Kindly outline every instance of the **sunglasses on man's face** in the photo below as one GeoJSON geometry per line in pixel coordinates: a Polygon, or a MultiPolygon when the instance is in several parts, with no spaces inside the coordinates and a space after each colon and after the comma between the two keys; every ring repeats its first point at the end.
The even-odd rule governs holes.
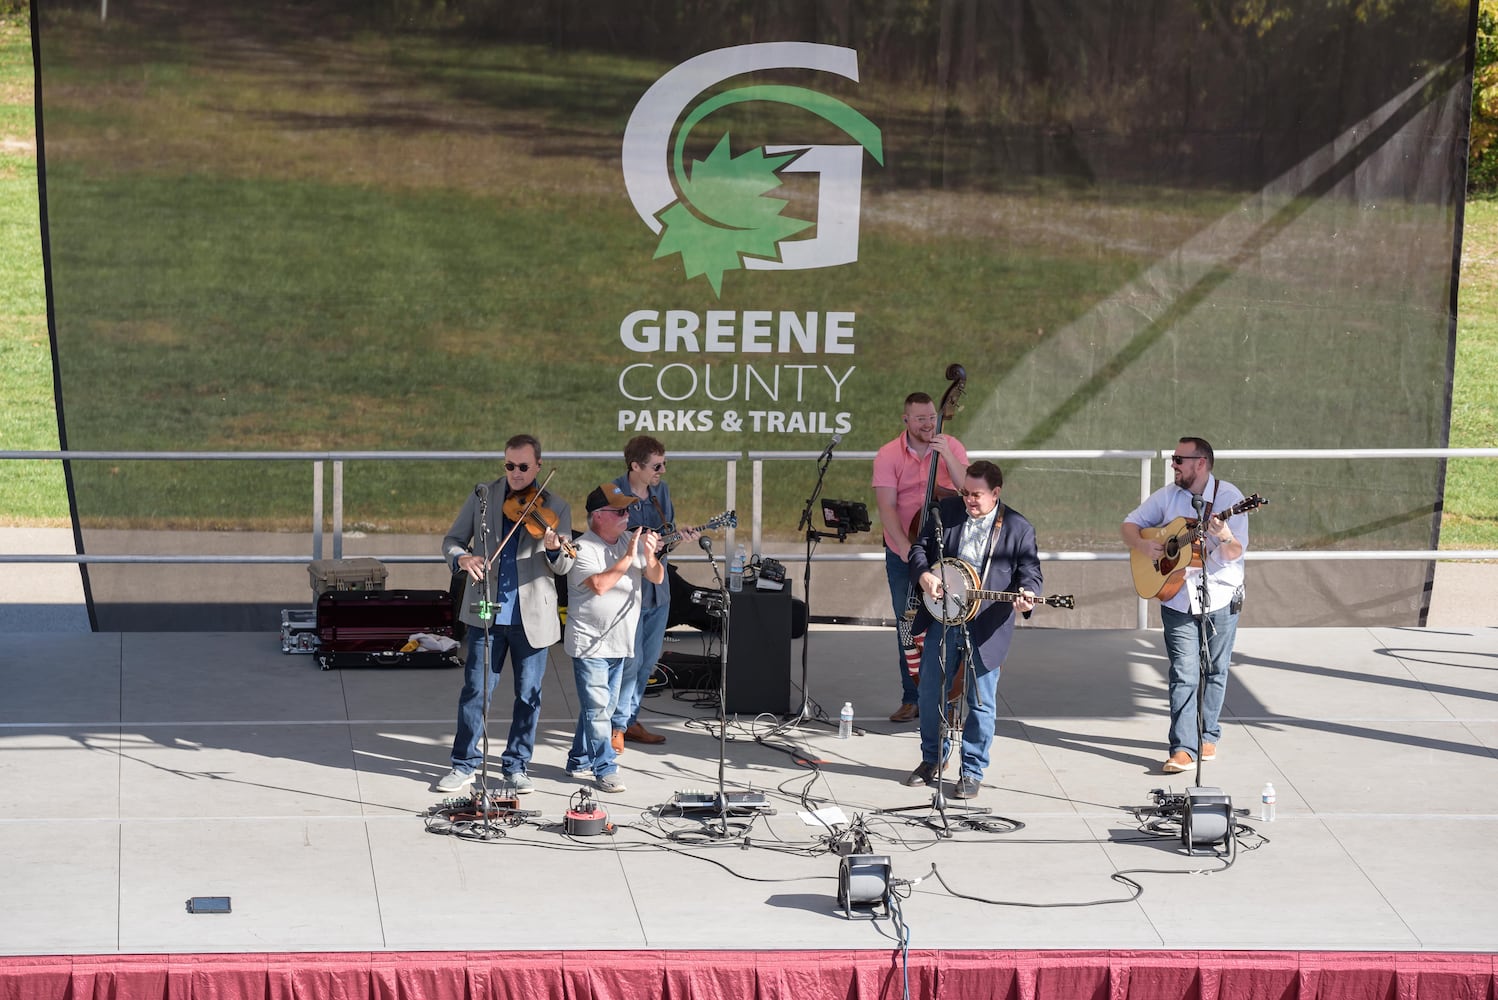
{"type": "Polygon", "coordinates": [[[989,491],[977,490],[979,491],[971,491],[964,489],[960,489],[956,492],[963,498],[980,498],[988,494],[989,491]]]}
{"type": "Polygon", "coordinates": [[[1169,458],[1173,464],[1180,465],[1188,461],[1203,458],[1205,456],[1189,455],[1173,455],[1169,458]]]}
{"type": "Polygon", "coordinates": [[[503,464],[506,471],[513,472],[518,470],[523,473],[530,471],[531,467],[530,463],[516,463],[507,461],[503,464]]]}

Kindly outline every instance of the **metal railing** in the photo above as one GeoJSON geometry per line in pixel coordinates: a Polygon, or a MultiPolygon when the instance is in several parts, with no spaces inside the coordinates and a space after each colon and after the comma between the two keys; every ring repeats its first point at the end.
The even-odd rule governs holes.
{"type": "MultiPolygon", "coordinates": [[[[220,555],[0,553],[0,563],[304,564],[324,557],[324,525],[331,500],[331,558],[342,558],[345,532],[344,471],[349,462],[392,462],[502,461],[503,451],[455,451],[433,452],[383,451],[163,452],[59,451],[0,451],[0,460],[135,461],[307,461],[312,467],[311,553],[307,556],[231,554],[220,555]],[[326,465],[332,468],[331,498],[325,496],[326,465]]],[[[711,461],[725,463],[724,509],[737,509],[738,463],[746,457],[751,464],[750,513],[751,551],[761,552],[764,526],[764,479],[766,462],[817,460],[821,453],[809,451],[671,452],[672,461],[711,461]]],[[[1158,487],[1171,481],[1169,450],[970,450],[970,460],[1070,460],[1138,463],[1140,501],[1158,487]],[[1164,466],[1160,484],[1154,483],[1153,466],[1158,459],[1164,466]]],[[[1498,458],[1498,448],[1391,448],[1359,449],[1218,450],[1214,457],[1226,460],[1425,459],[1498,458]]],[[[1254,550],[1245,557],[1256,561],[1339,560],[1498,560],[1498,550],[1389,549],[1385,550],[1254,550]]],[[[1041,551],[1042,562],[1127,561],[1127,552],[1119,549],[1104,551],[1041,551]]],[[[883,552],[849,552],[845,550],[816,554],[812,561],[884,562],[883,552]]],[[[618,452],[550,452],[548,461],[618,461],[618,452]]],[[[441,555],[380,555],[382,561],[393,563],[441,563],[441,555]]],[[[844,452],[839,459],[872,462],[875,452],[844,452]]],[[[798,552],[767,553],[784,562],[802,562],[806,558],[798,552]]],[[[1141,599],[1137,608],[1140,627],[1146,627],[1148,602],[1141,599]]],[[[733,545],[734,529],[729,529],[729,546],[733,545]]],[[[683,562],[702,558],[685,555],[683,562]]]]}

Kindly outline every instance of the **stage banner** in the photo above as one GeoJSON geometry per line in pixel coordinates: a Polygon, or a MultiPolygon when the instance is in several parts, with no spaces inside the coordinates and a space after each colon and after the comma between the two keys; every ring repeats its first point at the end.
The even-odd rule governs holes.
{"type": "MultiPolygon", "coordinates": [[[[671,452],[817,451],[840,439],[824,495],[872,503],[869,455],[897,435],[907,393],[943,394],[950,364],[966,369],[965,407],[946,424],[970,451],[1170,448],[1181,434],[1204,435],[1219,449],[1436,447],[1446,443],[1472,40],[1469,0],[1099,2],[623,0],[322,0],[268,5],[206,0],[36,0],[50,303],[66,447],[92,451],[498,451],[512,433],[537,434],[557,460],[553,488],[579,509],[591,486],[622,471],[623,442],[650,433],[671,452]]],[[[88,553],[305,554],[310,544],[313,470],[308,461],[73,461],[73,510],[88,553]]],[[[1302,460],[1221,462],[1221,475],[1274,501],[1252,524],[1256,548],[1428,549],[1436,536],[1444,468],[1431,460],[1302,460]]],[[[97,628],[274,628],[276,609],[308,600],[300,566],[92,564],[85,573],[97,628]]],[[[340,485],[353,554],[431,553],[466,495],[498,462],[351,460],[340,485]]],[[[1006,462],[1006,499],[1036,523],[1044,551],[1120,550],[1116,526],[1139,499],[1138,463],[1063,457],[1006,462]]],[[[1254,567],[1274,624],[1416,623],[1424,606],[1427,562],[1254,567]]],[[[765,548],[796,552],[798,519],[817,472],[807,459],[765,465],[765,548]]],[[[669,472],[677,505],[702,519],[749,500],[747,462],[727,499],[723,462],[674,461],[669,472]]],[[[1069,584],[1132,615],[1127,572],[1095,563],[1069,584]]],[[[868,586],[842,587],[822,613],[889,614],[876,563],[868,586]]],[[[855,543],[878,551],[879,524],[855,543]]]]}

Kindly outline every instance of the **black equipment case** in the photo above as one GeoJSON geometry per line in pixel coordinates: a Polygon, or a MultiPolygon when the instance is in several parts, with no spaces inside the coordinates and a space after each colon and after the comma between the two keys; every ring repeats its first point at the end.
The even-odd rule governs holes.
{"type": "Polygon", "coordinates": [[[448,592],[435,590],[394,590],[386,591],[327,591],[317,597],[316,622],[318,641],[317,659],[322,669],[363,666],[410,667],[443,667],[460,665],[459,648],[447,653],[423,649],[401,652],[413,633],[424,633],[453,638],[456,608],[448,592]]]}

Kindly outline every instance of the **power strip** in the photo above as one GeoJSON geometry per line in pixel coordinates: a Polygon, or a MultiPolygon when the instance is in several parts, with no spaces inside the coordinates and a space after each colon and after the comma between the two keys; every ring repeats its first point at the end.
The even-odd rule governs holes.
{"type": "MultiPolygon", "coordinates": [[[[672,803],[684,812],[703,811],[719,812],[723,810],[716,791],[685,790],[675,793],[672,803]]],[[[746,791],[729,791],[724,794],[728,812],[769,810],[770,806],[767,796],[762,792],[754,790],[746,791]]]]}

